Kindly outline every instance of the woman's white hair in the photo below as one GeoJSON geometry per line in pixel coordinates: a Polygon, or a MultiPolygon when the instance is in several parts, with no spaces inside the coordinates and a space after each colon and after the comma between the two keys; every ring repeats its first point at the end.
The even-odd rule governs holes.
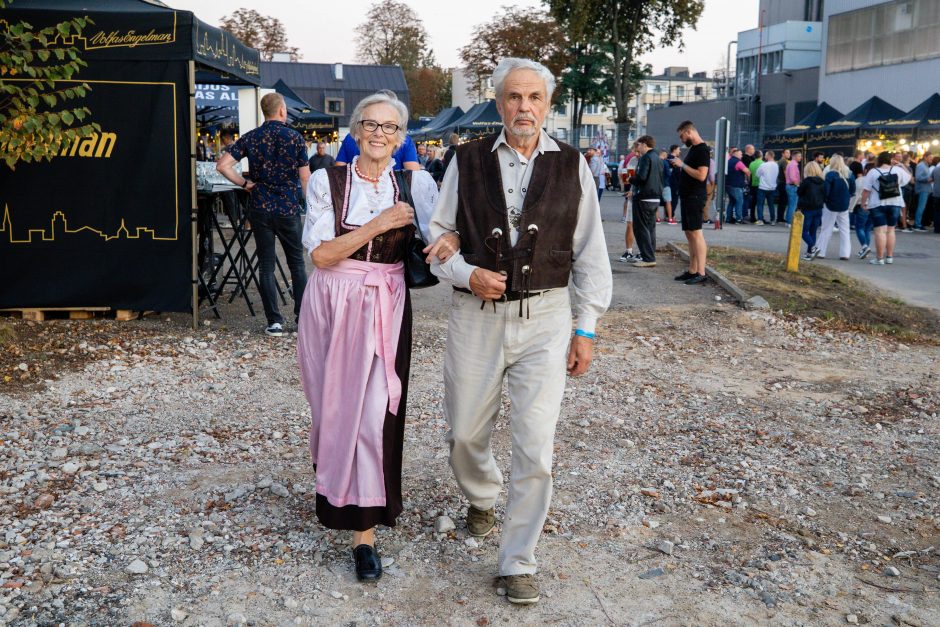
{"type": "Polygon", "coordinates": [[[546,91],[546,101],[550,101],[556,85],[555,78],[549,69],[540,63],[528,59],[508,57],[500,60],[492,76],[496,97],[501,98],[503,91],[503,85],[507,76],[513,71],[519,69],[526,69],[534,71],[543,79],[546,91]]]}
{"type": "Polygon", "coordinates": [[[408,108],[388,90],[384,90],[363,98],[356,106],[350,116],[349,125],[351,133],[358,145],[362,138],[362,128],[360,123],[363,119],[363,113],[366,108],[378,104],[388,104],[397,111],[399,128],[394,137],[394,144],[396,148],[404,143],[406,137],[408,118],[408,108]]]}

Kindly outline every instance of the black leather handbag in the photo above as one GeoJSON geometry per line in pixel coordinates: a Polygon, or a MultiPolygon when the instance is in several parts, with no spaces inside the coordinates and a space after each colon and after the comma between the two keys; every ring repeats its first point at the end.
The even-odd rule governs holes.
{"type": "MultiPolygon", "coordinates": [[[[439,278],[431,273],[430,266],[425,260],[427,256],[422,250],[428,245],[423,239],[417,210],[415,210],[415,220],[416,224],[415,235],[406,245],[406,249],[403,261],[405,281],[408,288],[415,289],[430,287],[439,284],[439,278]]],[[[415,204],[407,178],[402,170],[396,170],[395,174],[400,192],[400,200],[407,203],[415,209],[415,204]]]]}

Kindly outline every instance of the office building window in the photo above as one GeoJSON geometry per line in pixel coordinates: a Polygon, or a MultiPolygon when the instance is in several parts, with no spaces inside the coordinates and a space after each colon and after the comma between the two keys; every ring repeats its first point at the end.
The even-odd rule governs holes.
{"type": "Polygon", "coordinates": [[[581,134],[580,134],[582,138],[593,138],[597,132],[599,126],[595,124],[585,124],[580,127],[581,129],[581,134]]]}
{"type": "Polygon", "coordinates": [[[555,105],[555,112],[559,115],[567,115],[567,108],[566,104],[555,105]]]}
{"type": "Polygon", "coordinates": [[[831,16],[828,23],[827,60],[827,72],[832,73],[908,62],[940,56],[940,3],[935,0],[894,0],[894,1],[831,16]]]}
{"type": "Polygon", "coordinates": [[[681,99],[685,97],[685,86],[679,85],[680,86],[676,86],[676,90],[675,95],[677,99],[681,99]]]}

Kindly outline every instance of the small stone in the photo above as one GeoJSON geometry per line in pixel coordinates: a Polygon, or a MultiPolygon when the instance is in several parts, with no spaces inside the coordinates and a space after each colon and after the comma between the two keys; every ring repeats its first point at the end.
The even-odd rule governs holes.
{"type": "Polygon", "coordinates": [[[642,522],[643,525],[651,529],[655,529],[660,526],[660,522],[650,519],[643,519],[642,522]]]}
{"type": "Polygon", "coordinates": [[[62,472],[68,475],[73,475],[78,472],[79,468],[78,464],[72,462],[68,462],[61,467],[62,472]]]}
{"type": "Polygon", "coordinates": [[[858,618],[857,615],[853,614],[850,614],[846,615],[845,619],[848,624],[852,624],[856,625],[859,624],[858,618]]]}
{"type": "Polygon", "coordinates": [[[284,604],[287,609],[295,609],[299,607],[299,603],[296,599],[288,597],[284,599],[284,604]]]}
{"type": "Polygon", "coordinates": [[[759,596],[768,608],[775,608],[777,604],[774,595],[766,591],[762,591],[759,596]]]}
{"type": "Polygon", "coordinates": [[[455,530],[456,526],[454,522],[450,517],[446,516],[441,516],[436,519],[435,524],[435,529],[436,533],[446,533],[455,530]]]}
{"type": "Polygon", "coordinates": [[[283,485],[279,483],[272,483],[270,487],[271,493],[277,496],[282,497],[288,497],[290,493],[287,488],[283,485]]]}
{"type": "Polygon", "coordinates": [[[666,540],[661,540],[655,545],[655,549],[669,556],[673,555],[674,543],[670,541],[666,540]]]}
{"type": "Polygon", "coordinates": [[[200,550],[204,546],[205,542],[204,537],[200,534],[191,534],[189,537],[190,547],[194,550],[200,550]]]}
{"type": "Polygon", "coordinates": [[[884,570],[885,575],[891,577],[900,577],[901,575],[900,571],[896,567],[890,566],[884,570]]]}
{"type": "Polygon", "coordinates": [[[890,516],[883,515],[879,515],[877,518],[878,521],[885,524],[891,524],[892,520],[890,516]]]}
{"type": "Polygon", "coordinates": [[[395,563],[395,559],[391,557],[382,557],[381,560],[381,564],[383,568],[387,568],[391,566],[395,563]]]}
{"type": "Polygon", "coordinates": [[[91,430],[89,426],[79,426],[74,429],[74,434],[77,436],[82,437],[89,434],[91,430]]]}
{"type": "Polygon", "coordinates": [[[654,498],[659,498],[659,492],[656,488],[647,487],[645,488],[641,488],[640,492],[642,495],[654,498]]]}
{"type": "Polygon", "coordinates": [[[665,575],[664,569],[660,567],[656,567],[645,572],[639,575],[639,578],[645,580],[660,577],[665,575]]]}
{"type": "Polygon", "coordinates": [[[34,507],[37,509],[45,509],[53,505],[55,501],[54,495],[46,493],[39,496],[34,502],[34,507]]]}
{"type": "Polygon", "coordinates": [[[93,484],[93,488],[95,491],[100,493],[106,491],[108,488],[108,484],[104,482],[98,482],[93,484]]]}
{"type": "Polygon", "coordinates": [[[54,449],[51,454],[51,459],[64,459],[67,455],[68,451],[65,447],[60,447],[54,449]]]}
{"type": "Polygon", "coordinates": [[[226,623],[227,627],[239,627],[247,625],[248,621],[244,615],[240,613],[233,613],[227,616],[226,623]]]}
{"type": "Polygon", "coordinates": [[[337,591],[330,591],[330,596],[335,599],[340,599],[343,597],[342,593],[341,593],[337,591]]]}
{"type": "Polygon", "coordinates": [[[176,622],[182,622],[188,617],[188,613],[183,610],[178,608],[171,609],[171,618],[176,622]]]}
{"type": "Polygon", "coordinates": [[[148,572],[149,568],[146,563],[139,559],[135,559],[125,568],[125,572],[135,575],[142,574],[148,572]]]}
{"type": "Polygon", "coordinates": [[[756,295],[751,297],[744,301],[743,305],[746,310],[768,309],[770,306],[767,300],[759,295],[756,295]]]}
{"type": "Polygon", "coordinates": [[[465,538],[464,544],[468,547],[472,549],[475,549],[479,547],[479,544],[476,539],[470,537],[466,539],[465,538]]]}
{"type": "Polygon", "coordinates": [[[245,495],[248,491],[243,487],[239,487],[225,494],[224,498],[227,504],[235,501],[239,499],[245,495]]]}
{"type": "Polygon", "coordinates": [[[803,514],[809,517],[815,517],[817,514],[816,510],[815,510],[810,507],[806,507],[804,508],[803,509],[803,514]]]}

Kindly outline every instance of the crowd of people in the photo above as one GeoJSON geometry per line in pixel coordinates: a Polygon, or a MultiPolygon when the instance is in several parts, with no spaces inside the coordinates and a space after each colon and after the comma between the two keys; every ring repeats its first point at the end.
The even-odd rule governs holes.
{"type": "MultiPolygon", "coordinates": [[[[859,246],[855,256],[864,261],[874,252],[873,265],[893,264],[896,232],[926,232],[931,225],[939,234],[940,192],[940,171],[934,176],[937,157],[929,152],[919,157],[913,153],[891,152],[874,153],[859,151],[847,157],[837,152],[829,157],[816,150],[805,163],[802,150],[760,150],[749,144],[742,148],[734,146],[728,149],[724,187],[727,201],[722,211],[714,206],[716,175],[714,152],[710,154],[703,225],[719,220],[725,225],[745,224],[790,226],[797,210],[804,216],[801,236],[806,245],[803,260],[825,259],[831,238],[838,232],[840,260],[849,260],[852,254],[851,233],[855,231],[859,246]]],[[[671,165],[680,155],[679,144],[656,152],[654,138],[645,135],[635,142],[630,153],[619,158],[618,171],[624,198],[622,222],[626,222],[626,250],[619,260],[640,267],[650,267],[656,262],[649,243],[655,248],[655,223],[675,224],[680,210],[679,176],[671,165]]]]}

